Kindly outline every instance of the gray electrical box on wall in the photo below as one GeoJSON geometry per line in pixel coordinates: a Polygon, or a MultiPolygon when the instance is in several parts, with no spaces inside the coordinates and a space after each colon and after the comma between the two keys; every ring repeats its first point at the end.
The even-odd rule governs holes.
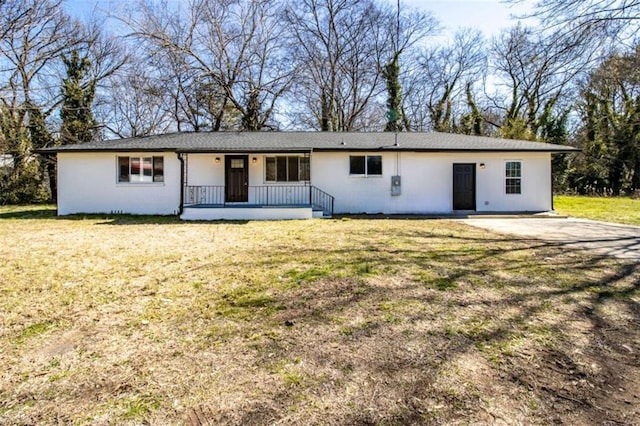
{"type": "Polygon", "coordinates": [[[392,176],[391,179],[391,195],[394,196],[399,196],[401,193],[401,177],[399,176],[392,176]]]}

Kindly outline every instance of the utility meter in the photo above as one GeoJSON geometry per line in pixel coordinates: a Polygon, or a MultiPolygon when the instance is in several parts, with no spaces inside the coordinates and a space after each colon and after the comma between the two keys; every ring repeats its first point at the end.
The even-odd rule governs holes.
{"type": "Polygon", "coordinates": [[[399,176],[392,176],[391,179],[391,195],[393,196],[397,196],[401,194],[401,177],[399,176]]]}

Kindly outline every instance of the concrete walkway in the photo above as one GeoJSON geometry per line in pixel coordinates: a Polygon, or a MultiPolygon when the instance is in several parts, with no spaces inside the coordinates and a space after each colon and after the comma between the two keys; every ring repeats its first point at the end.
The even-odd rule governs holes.
{"type": "Polygon", "coordinates": [[[636,226],[622,225],[582,219],[566,218],[480,218],[476,219],[466,219],[462,221],[469,225],[486,229],[499,233],[516,235],[521,237],[534,238],[568,247],[574,249],[584,249],[603,255],[626,259],[640,260],[640,227],[636,226]]]}

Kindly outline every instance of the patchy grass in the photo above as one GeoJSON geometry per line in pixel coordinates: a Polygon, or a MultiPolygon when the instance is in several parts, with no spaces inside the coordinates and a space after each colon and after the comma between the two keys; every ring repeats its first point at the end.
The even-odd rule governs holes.
{"type": "Polygon", "coordinates": [[[1,206],[0,211],[0,219],[25,219],[48,218],[53,218],[56,214],[56,206],[43,204],[44,205],[13,205],[1,206]]]}
{"type": "Polygon", "coordinates": [[[56,218],[50,207],[0,207],[0,364],[0,424],[198,424],[204,419],[213,424],[325,424],[510,423],[534,424],[637,423],[640,416],[640,273],[638,264],[590,256],[533,240],[514,240],[452,221],[394,220],[325,220],[231,223],[183,223],[171,217],[87,216],[56,218]]]}
{"type": "Polygon", "coordinates": [[[640,199],[633,199],[626,197],[598,197],[576,196],[554,196],[554,208],[558,213],[570,216],[575,217],[640,226],[640,199]]]}
{"type": "Polygon", "coordinates": [[[45,332],[51,328],[51,324],[48,320],[44,322],[32,324],[25,328],[16,338],[16,342],[20,343],[24,341],[29,338],[36,336],[45,332]]]}

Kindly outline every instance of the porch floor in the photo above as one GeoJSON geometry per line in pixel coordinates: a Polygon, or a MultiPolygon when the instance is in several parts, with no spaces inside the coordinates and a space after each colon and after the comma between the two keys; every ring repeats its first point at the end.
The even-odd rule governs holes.
{"type": "Polygon", "coordinates": [[[311,205],[307,204],[295,204],[273,205],[252,204],[244,203],[228,203],[224,204],[196,204],[184,205],[184,208],[220,208],[224,209],[235,208],[245,208],[249,209],[260,208],[271,208],[275,209],[284,208],[311,208],[311,205]]]}

